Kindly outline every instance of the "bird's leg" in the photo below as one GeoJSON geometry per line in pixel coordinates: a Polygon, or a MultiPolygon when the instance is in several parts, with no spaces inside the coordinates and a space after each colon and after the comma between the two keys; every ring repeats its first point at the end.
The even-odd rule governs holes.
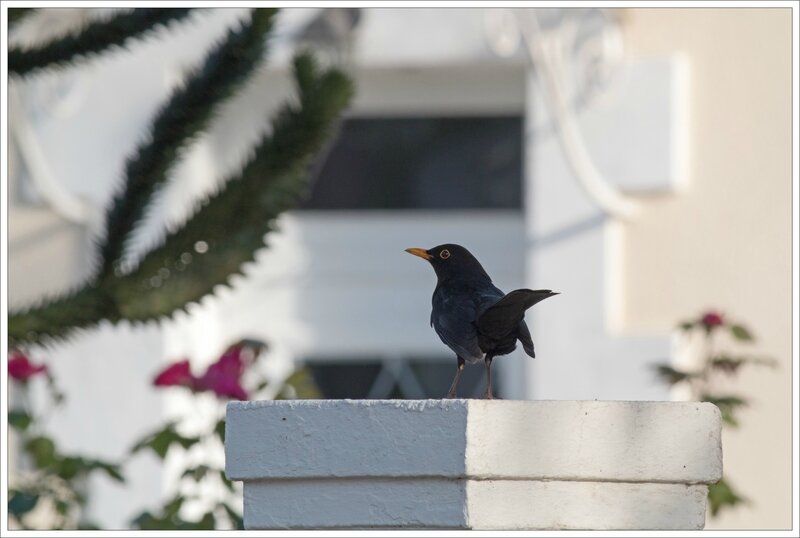
{"type": "Polygon", "coordinates": [[[487,382],[486,389],[484,393],[484,399],[493,399],[492,389],[491,372],[491,365],[493,358],[492,354],[487,354],[485,358],[486,371],[487,375],[487,382]]]}
{"type": "Polygon", "coordinates": [[[465,360],[459,356],[457,358],[458,362],[456,374],[449,390],[447,394],[447,398],[451,399],[456,397],[456,388],[459,381],[461,375],[465,366],[465,360]]]}

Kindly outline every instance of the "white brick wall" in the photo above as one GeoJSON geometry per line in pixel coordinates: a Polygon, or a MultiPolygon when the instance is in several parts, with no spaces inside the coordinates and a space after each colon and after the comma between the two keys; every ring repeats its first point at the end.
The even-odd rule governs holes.
{"type": "Polygon", "coordinates": [[[704,522],[707,485],[721,477],[720,413],[716,407],[707,403],[579,401],[381,400],[235,402],[228,405],[226,441],[226,472],[231,479],[243,480],[246,528],[371,528],[562,529],[702,529],[704,522]]]}

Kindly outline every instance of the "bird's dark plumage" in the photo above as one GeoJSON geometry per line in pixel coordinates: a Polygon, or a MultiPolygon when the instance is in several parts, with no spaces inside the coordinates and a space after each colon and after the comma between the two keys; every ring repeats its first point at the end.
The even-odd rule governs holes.
{"type": "Polygon", "coordinates": [[[518,289],[506,294],[496,287],[478,260],[464,247],[453,244],[444,244],[431,249],[411,248],[406,251],[428,260],[436,271],[437,283],[432,300],[431,324],[442,341],[457,354],[459,367],[447,397],[454,397],[456,386],[465,362],[474,363],[484,359],[487,369],[487,388],[486,397],[492,398],[490,363],[494,357],[510,353],[515,349],[517,340],[521,342],[526,353],[535,358],[534,347],[530,332],[524,320],[525,311],[535,304],[558,293],[547,290],[518,289]]]}

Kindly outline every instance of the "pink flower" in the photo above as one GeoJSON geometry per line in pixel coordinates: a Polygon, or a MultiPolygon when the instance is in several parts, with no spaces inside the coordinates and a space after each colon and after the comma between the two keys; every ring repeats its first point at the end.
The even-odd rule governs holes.
{"type": "Polygon", "coordinates": [[[31,363],[29,359],[26,355],[19,353],[15,353],[8,359],[8,373],[10,377],[16,380],[24,382],[36,375],[47,371],[47,366],[42,364],[38,365],[31,363]]]}
{"type": "Polygon", "coordinates": [[[245,367],[241,346],[232,346],[215,362],[210,365],[202,376],[196,377],[191,373],[189,361],[184,360],[171,364],[157,375],[153,382],[155,386],[185,386],[196,392],[210,391],[223,398],[233,398],[246,401],[248,394],[241,384],[241,380],[245,367]]]}
{"type": "Polygon", "coordinates": [[[152,383],[156,386],[186,386],[192,388],[195,386],[196,380],[190,370],[189,360],[183,360],[178,362],[171,364],[157,375],[152,383]]]}
{"type": "Polygon", "coordinates": [[[709,311],[703,315],[701,319],[701,323],[708,329],[719,326],[723,325],[724,321],[723,317],[720,313],[713,311],[709,311]]]}
{"type": "Polygon", "coordinates": [[[246,400],[248,396],[240,381],[245,365],[241,355],[242,346],[232,346],[215,363],[211,364],[203,375],[196,380],[196,389],[201,390],[211,390],[218,396],[246,400]]]}

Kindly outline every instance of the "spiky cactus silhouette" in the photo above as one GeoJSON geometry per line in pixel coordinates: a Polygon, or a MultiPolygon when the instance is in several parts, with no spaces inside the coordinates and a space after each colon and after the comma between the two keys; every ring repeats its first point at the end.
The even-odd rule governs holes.
{"type": "MultiPolygon", "coordinates": [[[[297,97],[281,107],[275,115],[267,132],[256,144],[250,159],[213,194],[199,202],[182,225],[167,232],[161,240],[131,265],[123,263],[133,237],[155,195],[169,180],[170,174],[186,148],[209,127],[222,104],[237,92],[254,72],[264,56],[277,13],[277,9],[253,9],[248,19],[211,49],[181,87],[175,89],[151,121],[148,137],[128,156],[122,182],[105,214],[105,231],[97,242],[97,266],[90,279],[70,291],[9,315],[8,326],[10,347],[56,342],[103,321],[149,322],[164,318],[212,293],[215,286],[227,283],[264,245],[263,236],[271,230],[278,215],[293,206],[308,184],[310,164],[336,128],[338,118],[353,94],[352,82],[338,68],[320,69],[310,52],[297,55],[292,66],[297,97]]],[[[136,9],[87,26],[79,33],[33,49],[10,48],[7,62],[12,79],[44,69],[64,68],[149,34],[155,27],[175,25],[188,17],[190,9],[136,9]]],[[[31,15],[28,10],[10,15],[12,25],[31,15]]]]}

